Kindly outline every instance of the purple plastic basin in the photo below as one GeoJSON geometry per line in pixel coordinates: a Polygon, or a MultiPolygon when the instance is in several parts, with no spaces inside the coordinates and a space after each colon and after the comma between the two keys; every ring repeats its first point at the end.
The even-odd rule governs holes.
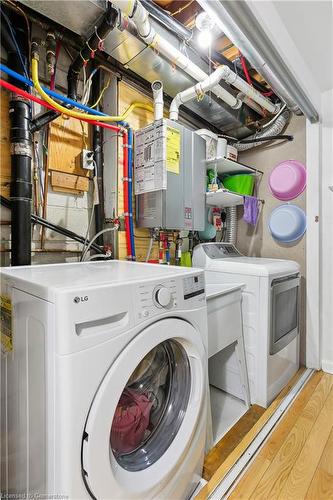
{"type": "Polygon", "coordinates": [[[277,165],[272,171],[269,178],[269,187],[274,197],[283,201],[288,201],[296,198],[303,192],[306,186],[306,169],[303,164],[295,160],[286,160],[277,165]]]}

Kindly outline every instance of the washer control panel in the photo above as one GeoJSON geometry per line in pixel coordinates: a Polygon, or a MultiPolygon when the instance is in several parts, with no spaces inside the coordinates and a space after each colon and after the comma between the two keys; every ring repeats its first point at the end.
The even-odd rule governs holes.
{"type": "Polygon", "coordinates": [[[138,320],[146,319],[152,317],[161,312],[161,310],[170,310],[177,307],[178,303],[177,281],[175,279],[171,279],[160,283],[146,283],[138,286],[136,295],[137,301],[137,310],[136,316],[138,320]]]}
{"type": "Polygon", "coordinates": [[[194,297],[196,297],[205,293],[205,284],[204,277],[203,273],[198,275],[191,276],[184,278],[183,279],[183,293],[184,293],[183,297],[185,301],[194,297]]]}
{"type": "Polygon", "coordinates": [[[188,276],[172,278],[168,280],[164,280],[160,282],[147,282],[137,285],[134,290],[135,316],[136,322],[141,322],[164,313],[183,309],[194,309],[202,305],[205,300],[205,288],[204,273],[199,273],[188,276]]]}
{"type": "Polygon", "coordinates": [[[161,307],[168,308],[170,305],[173,299],[172,294],[169,288],[165,286],[159,285],[154,291],[153,299],[156,305],[161,307]]]}

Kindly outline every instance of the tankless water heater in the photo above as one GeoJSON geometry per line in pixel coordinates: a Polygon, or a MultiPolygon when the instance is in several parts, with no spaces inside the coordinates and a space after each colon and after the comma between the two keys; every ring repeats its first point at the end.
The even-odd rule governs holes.
{"type": "Polygon", "coordinates": [[[206,180],[205,153],[206,144],[204,139],[199,136],[193,131],[176,122],[166,119],[156,121],[148,126],[137,131],[135,135],[135,175],[134,182],[136,198],[136,219],[139,227],[154,228],[156,227],[169,230],[203,230],[205,225],[205,189],[206,180]]]}

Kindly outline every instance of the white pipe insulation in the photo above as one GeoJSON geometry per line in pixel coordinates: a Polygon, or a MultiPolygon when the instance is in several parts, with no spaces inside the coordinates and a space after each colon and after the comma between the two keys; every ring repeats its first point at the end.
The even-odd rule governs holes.
{"type": "MultiPolygon", "coordinates": [[[[139,0],[112,0],[112,5],[120,10],[123,16],[130,18],[134,23],[138,33],[148,46],[157,50],[162,55],[189,75],[195,80],[200,82],[210,77],[195,64],[184,54],[176,48],[164,38],[157,34],[150,22],[148,13],[139,0]]],[[[238,109],[242,106],[242,102],[222,87],[217,85],[211,89],[214,94],[234,109],[238,109]]]]}
{"type": "Polygon", "coordinates": [[[179,106],[194,98],[203,94],[209,90],[214,89],[218,84],[222,80],[232,85],[238,89],[250,99],[271,113],[277,114],[281,106],[274,104],[236,74],[227,66],[221,65],[209,76],[204,80],[193,86],[177,94],[173,100],[170,107],[170,119],[174,120],[178,120],[179,106]]]}
{"type": "Polygon", "coordinates": [[[154,121],[158,120],[163,119],[163,110],[164,106],[163,93],[163,85],[161,81],[157,80],[152,83],[151,87],[153,92],[154,108],[154,121]]]}

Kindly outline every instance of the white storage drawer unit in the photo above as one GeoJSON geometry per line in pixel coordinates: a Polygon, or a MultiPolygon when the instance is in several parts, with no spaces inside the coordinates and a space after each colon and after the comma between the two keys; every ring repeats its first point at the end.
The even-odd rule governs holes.
{"type": "Polygon", "coordinates": [[[242,324],[242,312],[241,308],[242,292],[242,284],[232,284],[219,283],[215,284],[207,284],[206,289],[208,320],[208,345],[209,367],[209,380],[210,384],[224,391],[242,399],[249,405],[250,400],[248,378],[246,363],[242,324]],[[231,356],[236,360],[235,367],[231,367],[227,361],[231,356]]]}

